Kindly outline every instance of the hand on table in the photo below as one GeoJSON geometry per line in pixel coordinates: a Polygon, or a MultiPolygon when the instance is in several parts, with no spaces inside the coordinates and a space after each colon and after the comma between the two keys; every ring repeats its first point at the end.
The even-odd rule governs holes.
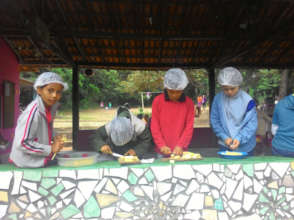
{"type": "Polygon", "coordinates": [[[226,138],[228,139],[224,139],[226,140],[224,141],[227,146],[227,147],[231,148],[229,147],[231,146],[233,141],[232,138],[226,138]]]}
{"type": "Polygon", "coordinates": [[[101,152],[105,154],[112,154],[112,151],[109,145],[103,145],[100,149],[101,152]]]}
{"type": "Polygon", "coordinates": [[[123,155],[128,156],[136,156],[136,154],[135,150],[131,149],[130,149],[123,155]]]}
{"type": "Polygon", "coordinates": [[[176,146],[173,151],[174,156],[175,155],[182,156],[183,152],[183,149],[180,147],[176,146]]]}
{"type": "Polygon", "coordinates": [[[160,152],[165,155],[170,155],[171,153],[171,151],[169,147],[165,146],[164,146],[160,148],[160,152]]]}
{"type": "Polygon", "coordinates": [[[232,144],[230,145],[230,149],[234,150],[238,148],[240,144],[240,142],[236,139],[234,139],[232,144]]]}

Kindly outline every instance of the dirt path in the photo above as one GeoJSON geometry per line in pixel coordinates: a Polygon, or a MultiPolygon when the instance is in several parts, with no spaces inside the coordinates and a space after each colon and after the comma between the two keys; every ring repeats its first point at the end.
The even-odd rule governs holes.
{"type": "Polygon", "coordinates": [[[200,117],[195,117],[194,123],[194,127],[210,127],[209,122],[209,109],[207,106],[203,111],[202,109],[202,113],[201,111],[200,117]]]}

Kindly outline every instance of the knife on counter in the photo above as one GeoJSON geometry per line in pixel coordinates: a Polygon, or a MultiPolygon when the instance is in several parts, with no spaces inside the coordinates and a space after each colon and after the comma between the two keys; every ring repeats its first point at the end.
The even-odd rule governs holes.
{"type": "Polygon", "coordinates": [[[123,157],[123,155],[113,152],[112,155],[113,156],[118,158],[123,157]]]}

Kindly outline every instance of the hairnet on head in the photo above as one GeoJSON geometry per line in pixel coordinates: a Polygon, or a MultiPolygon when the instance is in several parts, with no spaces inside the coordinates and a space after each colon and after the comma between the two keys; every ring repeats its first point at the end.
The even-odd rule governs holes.
{"type": "Polygon", "coordinates": [[[223,86],[235,86],[233,87],[239,86],[242,84],[243,78],[241,73],[240,72],[240,71],[233,67],[227,67],[223,69],[219,72],[218,79],[218,83],[223,86]]]}
{"type": "Polygon", "coordinates": [[[132,139],[134,131],[132,124],[130,119],[123,117],[117,117],[111,121],[110,126],[110,136],[113,143],[117,146],[122,146],[126,144],[132,139]]]}
{"type": "Polygon", "coordinates": [[[168,89],[175,90],[184,90],[186,87],[188,83],[188,81],[187,77],[185,73],[182,69],[178,68],[172,68],[167,71],[164,78],[164,87],[168,89]]]}
{"type": "Polygon", "coordinates": [[[37,87],[41,87],[47,85],[51,83],[57,83],[62,85],[63,87],[63,91],[67,90],[68,88],[68,87],[67,83],[63,81],[61,77],[57,74],[53,72],[45,72],[40,75],[39,75],[34,84],[34,89],[37,90],[37,87]]]}

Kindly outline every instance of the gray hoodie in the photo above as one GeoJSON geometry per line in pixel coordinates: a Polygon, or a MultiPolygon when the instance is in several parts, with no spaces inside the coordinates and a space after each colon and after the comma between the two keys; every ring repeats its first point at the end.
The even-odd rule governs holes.
{"type": "Polygon", "coordinates": [[[131,113],[126,107],[122,106],[117,110],[117,116],[122,117],[126,117],[131,119],[131,122],[134,128],[134,133],[132,139],[126,144],[122,146],[115,146],[110,137],[110,130],[111,122],[110,122],[103,126],[97,129],[95,133],[91,138],[91,147],[97,151],[101,150],[99,149],[104,145],[109,145],[113,151],[117,153],[122,154],[126,153],[130,149],[134,149],[137,155],[142,158],[146,152],[148,152],[149,148],[152,143],[152,137],[148,127],[146,126],[144,122],[131,113]]]}
{"type": "Polygon", "coordinates": [[[26,108],[23,113],[19,116],[16,127],[15,132],[12,148],[10,155],[10,159],[16,166],[21,167],[41,167],[46,165],[47,160],[51,159],[51,149],[52,129],[53,119],[55,115],[58,104],[57,103],[51,107],[51,121],[48,121],[46,114],[46,110],[42,98],[38,95],[26,108]]]}

